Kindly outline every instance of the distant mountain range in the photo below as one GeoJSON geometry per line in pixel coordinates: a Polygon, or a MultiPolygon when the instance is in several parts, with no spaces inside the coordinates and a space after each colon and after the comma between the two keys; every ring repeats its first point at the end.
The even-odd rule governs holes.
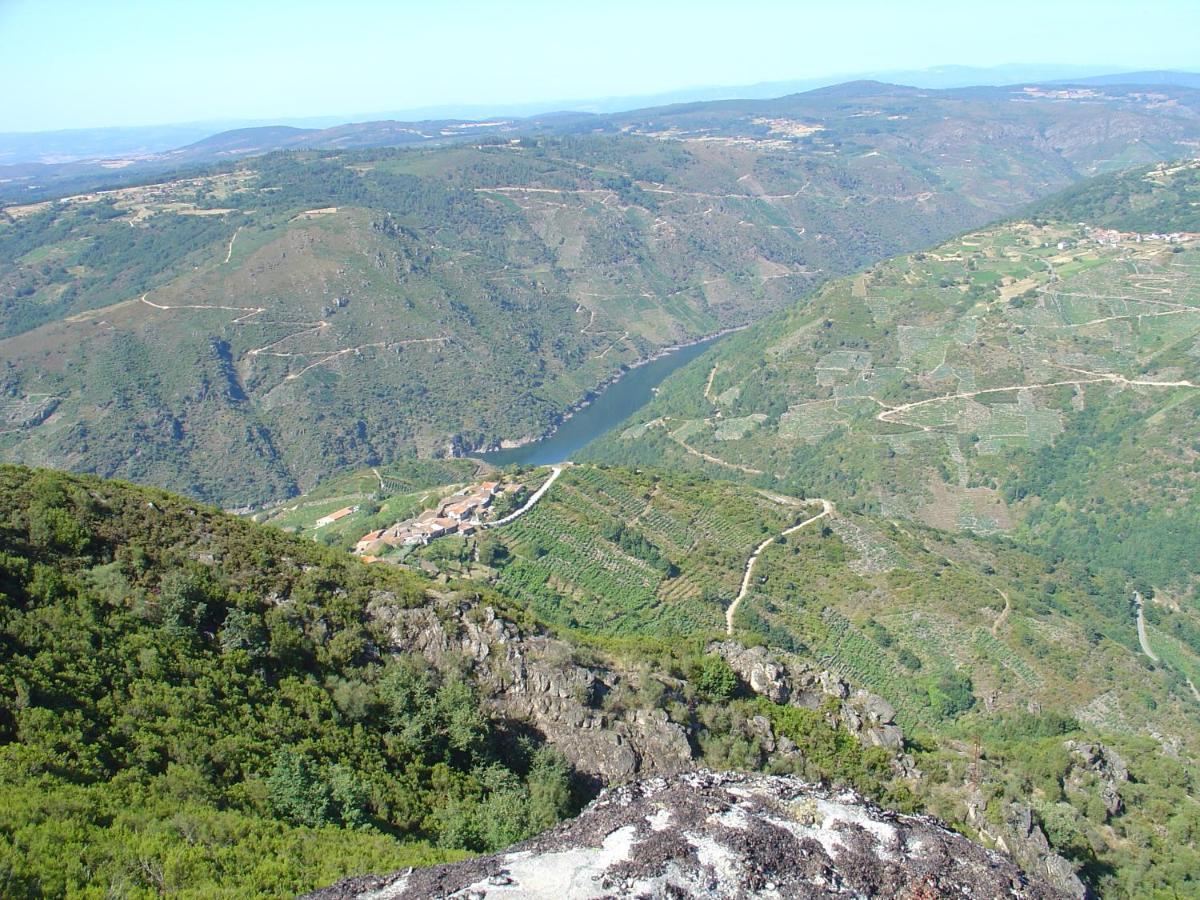
{"type": "Polygon", "coordinates": [[[495,118],[536,119],[560,110],[602,115],[673,104],[735,99],[767,99],[853,81],[870,80],[931,89],[1010,85],[1022,82],[1063,83],[1099,85],[1131,84],[1200,87],[1200,74],[1177,71],[1114,72],[1112,67],[1013,64],[992,67],[944,66],[924,69],[876,71],[730,86],[704,86],[650,94],[503,104],[455,104],[275,120],[221,120],[160,125],[0,133],[0,167],[33,164],[54,165],[112,158],[144,158],[195,145],[224,133],[283,128],[317,131],[351,123],[386,120],[413,123],[480,121],[495,118]]]}
{"type": "MultiPolygon", "coordinates": [[[[1196,109],[1200,74],[1140,71],[1123,75],[1081,76],[1064,81],[1020,81],[1000,86],[982,83],[986,76],[1012,75],[1018,67],[990,70],[953,67],[917,73],[893,73],[922,84],[915,85],[867,79],[829,84],[802,82],[775,83],[736,90],[746,96],[688,101],[686,92],[678,102],[603,113],[582,111],[546,112],[534,115],[464,118],[384,119],[303,127],[284,124],[258,125],[208,133],[193,142],[167,150],[51,163],[29,162],[0,165],[0,202],[32,201],[110,186],[140,183],[201,165],[219,164],[276,151],[301,149],[336,150],[371,147],[405,147],[514,139],[524,135],[610,134],[651,129],[654,122],[701,116],[707,121],[733,117],[752,110],[768,117],[782,110],[819,115],[836,97],[915,96],[924,92],[943,101],[991,101],[1007,98],[1034,99],[1036,87],[1061,89],[1070,83],[1096,90],[1123,86],[1128,89],[1108,93],[1110,101],[1147,105],[1144,94],[1128,87],[1153,87],[1170,95],[1168,103],[1180,105],[1184,115],[1196,109]],[[966,83],[966,87],[933,87],[928,84],[946,82],[966,83]],[[789,87],[806,88],[803,92],[780,95],[789,87]]],[[[69,138],[60,132],[55,134],[55,145],[61,152],[69,138]]],[[[95,141],[84,134],[81,139],[95,147],[95,141]]],[[[0,135],[0,159],[4,152],[4,138],[0,135]]],[[[19,136],[26,147],[30,136],[19,136]]]]}

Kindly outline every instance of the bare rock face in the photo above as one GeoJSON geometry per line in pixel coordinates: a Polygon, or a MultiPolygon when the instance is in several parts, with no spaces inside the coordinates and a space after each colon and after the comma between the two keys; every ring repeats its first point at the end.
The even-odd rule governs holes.
{"type": "Polygon", "coordinates": [[[604,669],[592,668],[574,662],[569,644],[543,635],[523,633],[515,624],[497,616],[492,608],[447,597],[426,607],[402,608],[383,595],[370,605],[370,614],[387,626],[392,650],[419,653],[438,669],[469,674],[490,714],[501,720],[525,723],[537,731],[567,758],[576,770],[606,785],[629,780],[638,775],[677,773],[692,767],[692,752],[685,730],[659,709],[635,709],[615,715],[597,707],[597,700],[630,676],[604,669]]]}
{"type": "Polygon", "coordinates": [[[405,900],[421,898],[588,900],[595,898],[744,898],[886,897],[891,898],[1052,898],[1060,894],[1023,874],[1012,861],[949,831],[937,820],[888,812],[849,792],[831,792],[792,777],[699,772],[649,779],[605,792],[577,818],[500,854],[388,876],[352,879],[309,896],[314,900],[405,900]]]}
{"type": "Polygon", "coordinates": [[[733,641],[712,644],[710,649],[720,654],[743,681],[755,692],[775,702],[817,710],[833,701],[837,711],[832,724],[843,726],[867,746],[879,746],[895,752],[902,750],[904,742],[903,731],[894,723],[895,711],[882,697],[860,690],[854,690],[851,685],[833,673],[814,668],[793,655],[760,647],[745,647],[733,641]]]}
{"type": "MultiPolygon", "coordinates": [[[[600,785],[611,785],[650,775],[673,775],[695,767],[688,729],[670,719],[662,708],[606,709],[603,698],[616,690],[635,695],[648,675],[577,663],[570,645],[547,635],[526,632],[487,605],[449,593],[422,607],[408,608],[381,592],[369,605],[369,614],[385,628],[388,638],[383,651],[418,653],[441,672],[472,680],[488,713],[496,719],[528,725],[561,752],[577,771],[600,785]]],[[[814,668],[793,655],[727,642],[712,645],[752,690],[777,702],[824,710],[831,725],[844,727],[866,745],[883,747],[893,754],[896,771],[907,777],[919,776],[910,756],[903,753],[904,739],[891,706],[878,696],[856,689],[834,674],[814,668]]],[[[764,753],[787,759],[796,755],[796,749],[786,737],[777,737],[765,717],[749,723],[750,734],[764,753]]]]}
{"type": "Polygon", "coordinates": [[[1030,807],[1022,805],[1011,806],[1007,818],[1012,847],[1002,837],[996,844],[1011,852],[1016,858],[1029,860],[1035,865],[1040,874],[1064,896],[1083,900],[1089,896],[1088,890],[1079,879],[1070,863],[1062,857],[1054,853],[1042,828],[1036,822],[1030,807]]]}

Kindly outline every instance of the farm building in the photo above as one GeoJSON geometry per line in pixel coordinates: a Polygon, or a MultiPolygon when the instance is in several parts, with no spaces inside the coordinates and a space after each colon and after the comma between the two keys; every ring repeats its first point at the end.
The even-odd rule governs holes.
{"type": "Polygon", "coordinates": [[[354,506],[350,507],[344,507],[318,519],[314,524],[314,528],[320,528],[333,523],[341,519],[358,512],[360,506],[354,506]]]}

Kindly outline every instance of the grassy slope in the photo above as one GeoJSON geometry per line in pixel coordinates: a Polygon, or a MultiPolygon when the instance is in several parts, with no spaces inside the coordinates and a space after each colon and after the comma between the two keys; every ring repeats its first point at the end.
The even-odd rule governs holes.
{"type": "MultiPolygon", "coordinates": [[[[1165,729],[1182,735],[1177,723],[1200,715],[1178,671],[1147,666],[1139,654],[1131,603],[1122,581],[1091,575],[1077,565],[1052,566],[1008,540],[954,536],[929,528],[840,511],[826,521],[770,544],[756,564],[750,591],[734,622],[742,635],[807,654],[893,702],[909,727],[937,725],[940,719],[929,697],[930,679],[949,669],[967,673],[995,712],[1017,710],[1032,702],[1110,730],[1132,733],[1165,729]],[[1095,710],[1105,696],[1124,712],[1104,721],[1095,710]]],[[[568,470],[531,514],[479,540],[497,588],[557,625],[585,633],[671,638],[723,632],[724,611],[739,589],[745,560],[759,543],[813,514],[813,504],[729,482],[579,464],[568,470]]],[[[446,538],[421,552],[451,570],[459,558],[478,564],[473,542],[446,538]]],[[[1194,666],[1200,653],[1182,650],[1194,666]]]]}

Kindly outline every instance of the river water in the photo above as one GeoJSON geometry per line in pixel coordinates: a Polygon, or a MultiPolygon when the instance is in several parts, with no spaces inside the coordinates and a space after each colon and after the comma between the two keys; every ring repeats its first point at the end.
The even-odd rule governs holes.
{"type": "Polygon", "coordinates": [[[649,402],[655,388],[670,374],[699,355],[725,335],[720,335],[695,344],[688,345],[631,370],[605,389],[593,402],[562,423],[554,433],[547,438],[518,447],[478,455],[494,466],[519,465],[547,465],[569,460],[573,453],[619,424],[649,402]]]}

